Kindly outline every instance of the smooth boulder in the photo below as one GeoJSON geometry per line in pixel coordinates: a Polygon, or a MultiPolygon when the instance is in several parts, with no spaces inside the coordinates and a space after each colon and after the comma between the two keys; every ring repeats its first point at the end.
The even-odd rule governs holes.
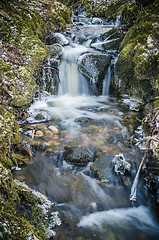
{"type": "Polygon", "coordinates": [[[102,84],[106,71],[108,68],[111,62],[111,58],[110,56],[106,54],[94,53],[85,53],[78,58],[78,62],[79,70],[87,77],[88,77],[93,84],[99,85],[98,88],[102,84]]]}

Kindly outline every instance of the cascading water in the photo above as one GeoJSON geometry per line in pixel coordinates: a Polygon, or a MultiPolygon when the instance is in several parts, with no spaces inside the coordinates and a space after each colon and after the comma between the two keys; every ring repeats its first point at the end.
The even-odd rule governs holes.
{"type": "Polygon", "coordinates": [[[89,95],[88,83],[84,76],[79,72],[77,62],[78,57],[83,53],[87,51],[87,49],[83,46],[77,45],[79,44],[74,44],[73,46],[69,46],[64,49],[62,58],[62,62],[60,68],[60,78],[59,93],[57,94],[62,95],[67,94],[72,96],[76,96],[80,94],[85,94],[89,95]]]}
{"type": "MultiPolygon", "coordinates": [[[[159,225],[154,219],[151,210],[146,206],[147,202],[143,200],[145,196],[142,183],[139,182],[138,191],[138,196],[136,204],[141,205],[138,207],[132,207],[132,203],[129,199],[131,188],[136,170],[135,166],[138,165],[143,154],[139,150],[134,144],[132,139],[140,136],[136,129],[141,125],[140,116],[140,112],[131,111],[125,103],[128,97],[125,95],[119,98],[109,96],[109,89],[112,73],[112,66],[109,66],[103,80],[103,86],[102,95],[98,96],[93,95],[93,91],[90,91],[88,82],[85,76],[79,72],[77,58],[83,54],[94,50],[89,48],[89,44],[92,40],[96,26],[89,26],[90,39],[86,38],[83,45],[72,43],[64,48],[61,63],[59,67],[59,75],[60,81],[59,86],[58,95],[46,95],[44,99],[36,101],[32,104],[29,110],[30,116],[28,119],[31,125],[29,130],[24,128],[24,138],[32,147],[34,155],[32,164],[18,173],[18,177],[32,187],[48,196],[50,200],[55,201],[58,209],[62,218],[62,226],[56,229],[57,234],[53,239],[63,239],[67,240],[74,239],[88,240],[92,239],[99,240],[125,240],[129,239],[148,240],[157,240],[159,236],[159,225]],[[125,168],[122,175],[119,170],[117,175],[113,170],[112,161],[120,152],[130,168],[125,168]],[[64,157],[68,154],[67,158],[64,157]]],[[[97,27],[99,35],[99,30],[104,31],[103,26],[97,27]]],[[[44,80],[47,78],[44,73],[44,80]]],[[[88,32],[84,34],[88,36],[88,32]]]]}
{"type": "Polygon", "coordinates": [[[111,68],[111,64],[108,68],[107,73],[105,75],[103,82],[103,86],[102,95],[106,96],[109,95],[109,90],[111,79],[111,75],[112,73],[111,68]]]}

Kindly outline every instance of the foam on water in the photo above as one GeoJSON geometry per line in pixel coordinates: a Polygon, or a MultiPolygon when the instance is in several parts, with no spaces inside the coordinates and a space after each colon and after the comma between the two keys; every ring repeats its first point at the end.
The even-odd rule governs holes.
{"type": "Polygon", "coordinates": [[[159,226],[155,221],[150,211],[147,207],[143,206],[138,206],[140,207],[127,208],[113,209],[106,211],[99,212],[93,213],[83,217],[82,218],[78,224],[79,227],[91,228],[96,227],[100,230],[102,230],[105,226],[114,227],[117,229],[120,229],[124,231],[130,231],[131,227],[133,230],[133,228],[141,230],[144,232],[149,233],[151,232],[152,234],[157,235],[159,234],[159,226]]]}
{"type": "Polygon", "coordinates": [[[60,96],[56,96],[50,95],[52,96],[48,96],[45,100],[37,101],[33,104],[31,106],[29,110],[29,114],[33,117],[27,119],[31,122],[35,120],[36,116],[40,113],[45,113],[50,119],[71,120],[75,120],[80,117],[85,117],[90,118],[94,120],[106,120],[111,122],[115,122],[120,126],[119,120],[122,120],[121,116],[118,116],[110,114],[97,111],[91,111],[96,108],[99,108],[107,110],[110,106],[106,104],[107,102],[107,98],[98,97],[94,96],[88,96],[84,95],[76,96],[64,95],[60,96]]]}

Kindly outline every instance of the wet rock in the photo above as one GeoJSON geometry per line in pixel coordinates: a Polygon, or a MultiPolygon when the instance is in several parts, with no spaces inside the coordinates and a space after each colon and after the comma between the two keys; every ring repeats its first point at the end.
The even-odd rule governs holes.
{"type": "Polygon", "coordinates": [[[86,123],[87,122],[91,122],[92,120],[92,118],[86,117],[79,117],[75,119],[75,122],[86,123]]]}
{"type": "Polygon", "coordinates": [[[47,44],[50,45],[57,43],[63,46],[65,46],[69,44],[69,41],[63,34],[59,33],[53,33],[53,34],[49,36],[46,40],[47,44]]]}
{"type": "Polygon", "coordinates": [[[95,152],[95,148],[92,146],[87,146],[71,147],[67,147],[66,145],[65,150],[65,151],[63,155],[63,159],[68,162],[74,164],[72,165],[84,166],[88,164],[86,163],[92,162],[94,159],[95,152]]]}
{"type": "Polygon", "coordinates": [[[31,158],[29,158],[31,157],[27,155],[23,155],[19,153],[16,153],[12,154],[12,156],[15,162],[19,164],[21,163],[22,165],[22,163],[31,164],[32,162],[31,158]]]}
{"type": "Polygon", "coordinates": [[[45,121],[45,117],[43,113],[38,113],[35,118],[36,120],[45,121]]]}
{"type": "Polygon", "coordinates": [[[93,43],[92,42],[91,47],[96,49],[97,50],[103,51],[108,50],[118,50],[121,42],[120,38],[116,38],[114,39],[113,39],[101,42],[93,43]]]}
{"type": "Polygon", "coordinates": [[[102,84],[102,81],[104,77],[105,73],[107,69],[110,64],[111,60],[111,58],[110,56],[106,54],[92,53],[86,53],[82,55],[78,58],[78,60],[79,70],[87,77],[89,78],[91,82],[95,83],[98,85],[102,84]]]}
{"type": "Polygon", "coordinates": [[[96,36],[92,39],[91,44],[101,42],[105,42],[103,41],[114,39],[119,38],[121,37],[117,30],[118,29],[113,28],[109,30],[108,30],[105,32],[96,36]]]}
{"type": "Polygon", "coordinates": [[[48,138],[52,138],[53,136],[53,132],[49,130],[45,131],[45,137],[48,138]]]}
{"type": "Polygon", "coordinates": [[[48,127],[52,132],[57,133],[59,132],[57,128],[54,126],[52,125],[48,127]]]}
{"type": "MultiPolygon", "coordinates": [[[[16,148],[16,151],[20,152],[24,155],[28,155],[28,156],[32,157],[33,155],[30,145],[27,141],[23,139],[23,141],[21,143],[17,144],[15,150],[16,148]]],[[[33,132],[34,131],[30,130],[31,131],[30,135],[32,136],[33,132]]]]}
{"type": "Polygon", "coordinates": [[[138,112],[138,111],[142,110],[145,104],[145,101],[144,103],[143,99],[133,96],[127,99],[124,99],[123,102],[124,103],[128,106],[130,110],[138,112]]]}
{"type": "Polygon", "coordinates": [[[113,166],[115,173],[123,175],[125,174],[125,171],[129,171],[131,170],[131,166],[130,163],[128,163],[125,159],[123,154],[119,154],[115,155],[115,156],[112,161],[113,166]]]}
{"type": "Polygon", "coordinates": [[[49,48],[51,53],[51,57],[60,57],[62,54],[63,49],[62,45],[59,44],[59,43],[55,43],[51,45],[48,45],[49,48]]]}
{"type": "Polygon", "coordinates": [[[44,133],[40,130],[37,130],[35,133],[35,137],[38,138],[39,137],[43,137],[44,133]]]}

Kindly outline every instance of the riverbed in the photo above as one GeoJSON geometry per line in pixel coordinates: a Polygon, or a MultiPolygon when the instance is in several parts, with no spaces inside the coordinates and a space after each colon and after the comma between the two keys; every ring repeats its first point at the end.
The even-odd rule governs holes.
{"type": "MultiPolygon", "coordinates": [[[[48,197],[51,201],[55,202],[62,222],[61,226],[55,229],[56,233],[53,239],[70,239],[87,240],[91,239],[102,240],[121,240],[132,239],[157,240],[159,236],[159,225],[150,206],[141,171],[141,176],[137,188],[137,198],[135,202],[130,200],[131,188],[144,153],[145,152],[138,147],[136,139],[143,137],[142,125],[143,108],[139,108],[142,104],[137,98],[126,95],[116,96],[114,92],[110,90],[111,81],[115,74],[115,63],[118,56],[118,50],[114,49],[103,51],[102,54],[107,54],[111,56],[110,64],[105,71],[102,81],[102,91],[98,91],[95,82],[95,76],[90,82],[89,73],[85,74],[79,70],[79,65],[80,57],[89,54],[96,54],[101,53],[98,48],[93,47],[100,43],[99,35],[103,34],[118,25],[91,24],[87,18],[82,26],[79,24],[63,33],[69,44],[63,46],[63,50],[60,62],[58,66],[60,80],[56,96],[45,91],[45,88],[41,93],[39,98],[34,100],[28,111],[30,116],[27,120],[27,123],[22,125],[22,130],[23,140],[30,144],[32,152],[32,163],[15,173],[16,178],[24,182],[32,188],[39,191],[48,197]],[[115,166],[112,161],[119,155],[122,156],[122,166],[115,171],[115,166]],[[92,38],[97,44],[91,47],[92,38]],[[88,156],[84,162],[85,152],[88,156]],[[125,168],[128,163],[129,168],[125,168]]],[[[96,76],[94,72],[94,67],[90,61],[90,72],[96,76]]]]}

